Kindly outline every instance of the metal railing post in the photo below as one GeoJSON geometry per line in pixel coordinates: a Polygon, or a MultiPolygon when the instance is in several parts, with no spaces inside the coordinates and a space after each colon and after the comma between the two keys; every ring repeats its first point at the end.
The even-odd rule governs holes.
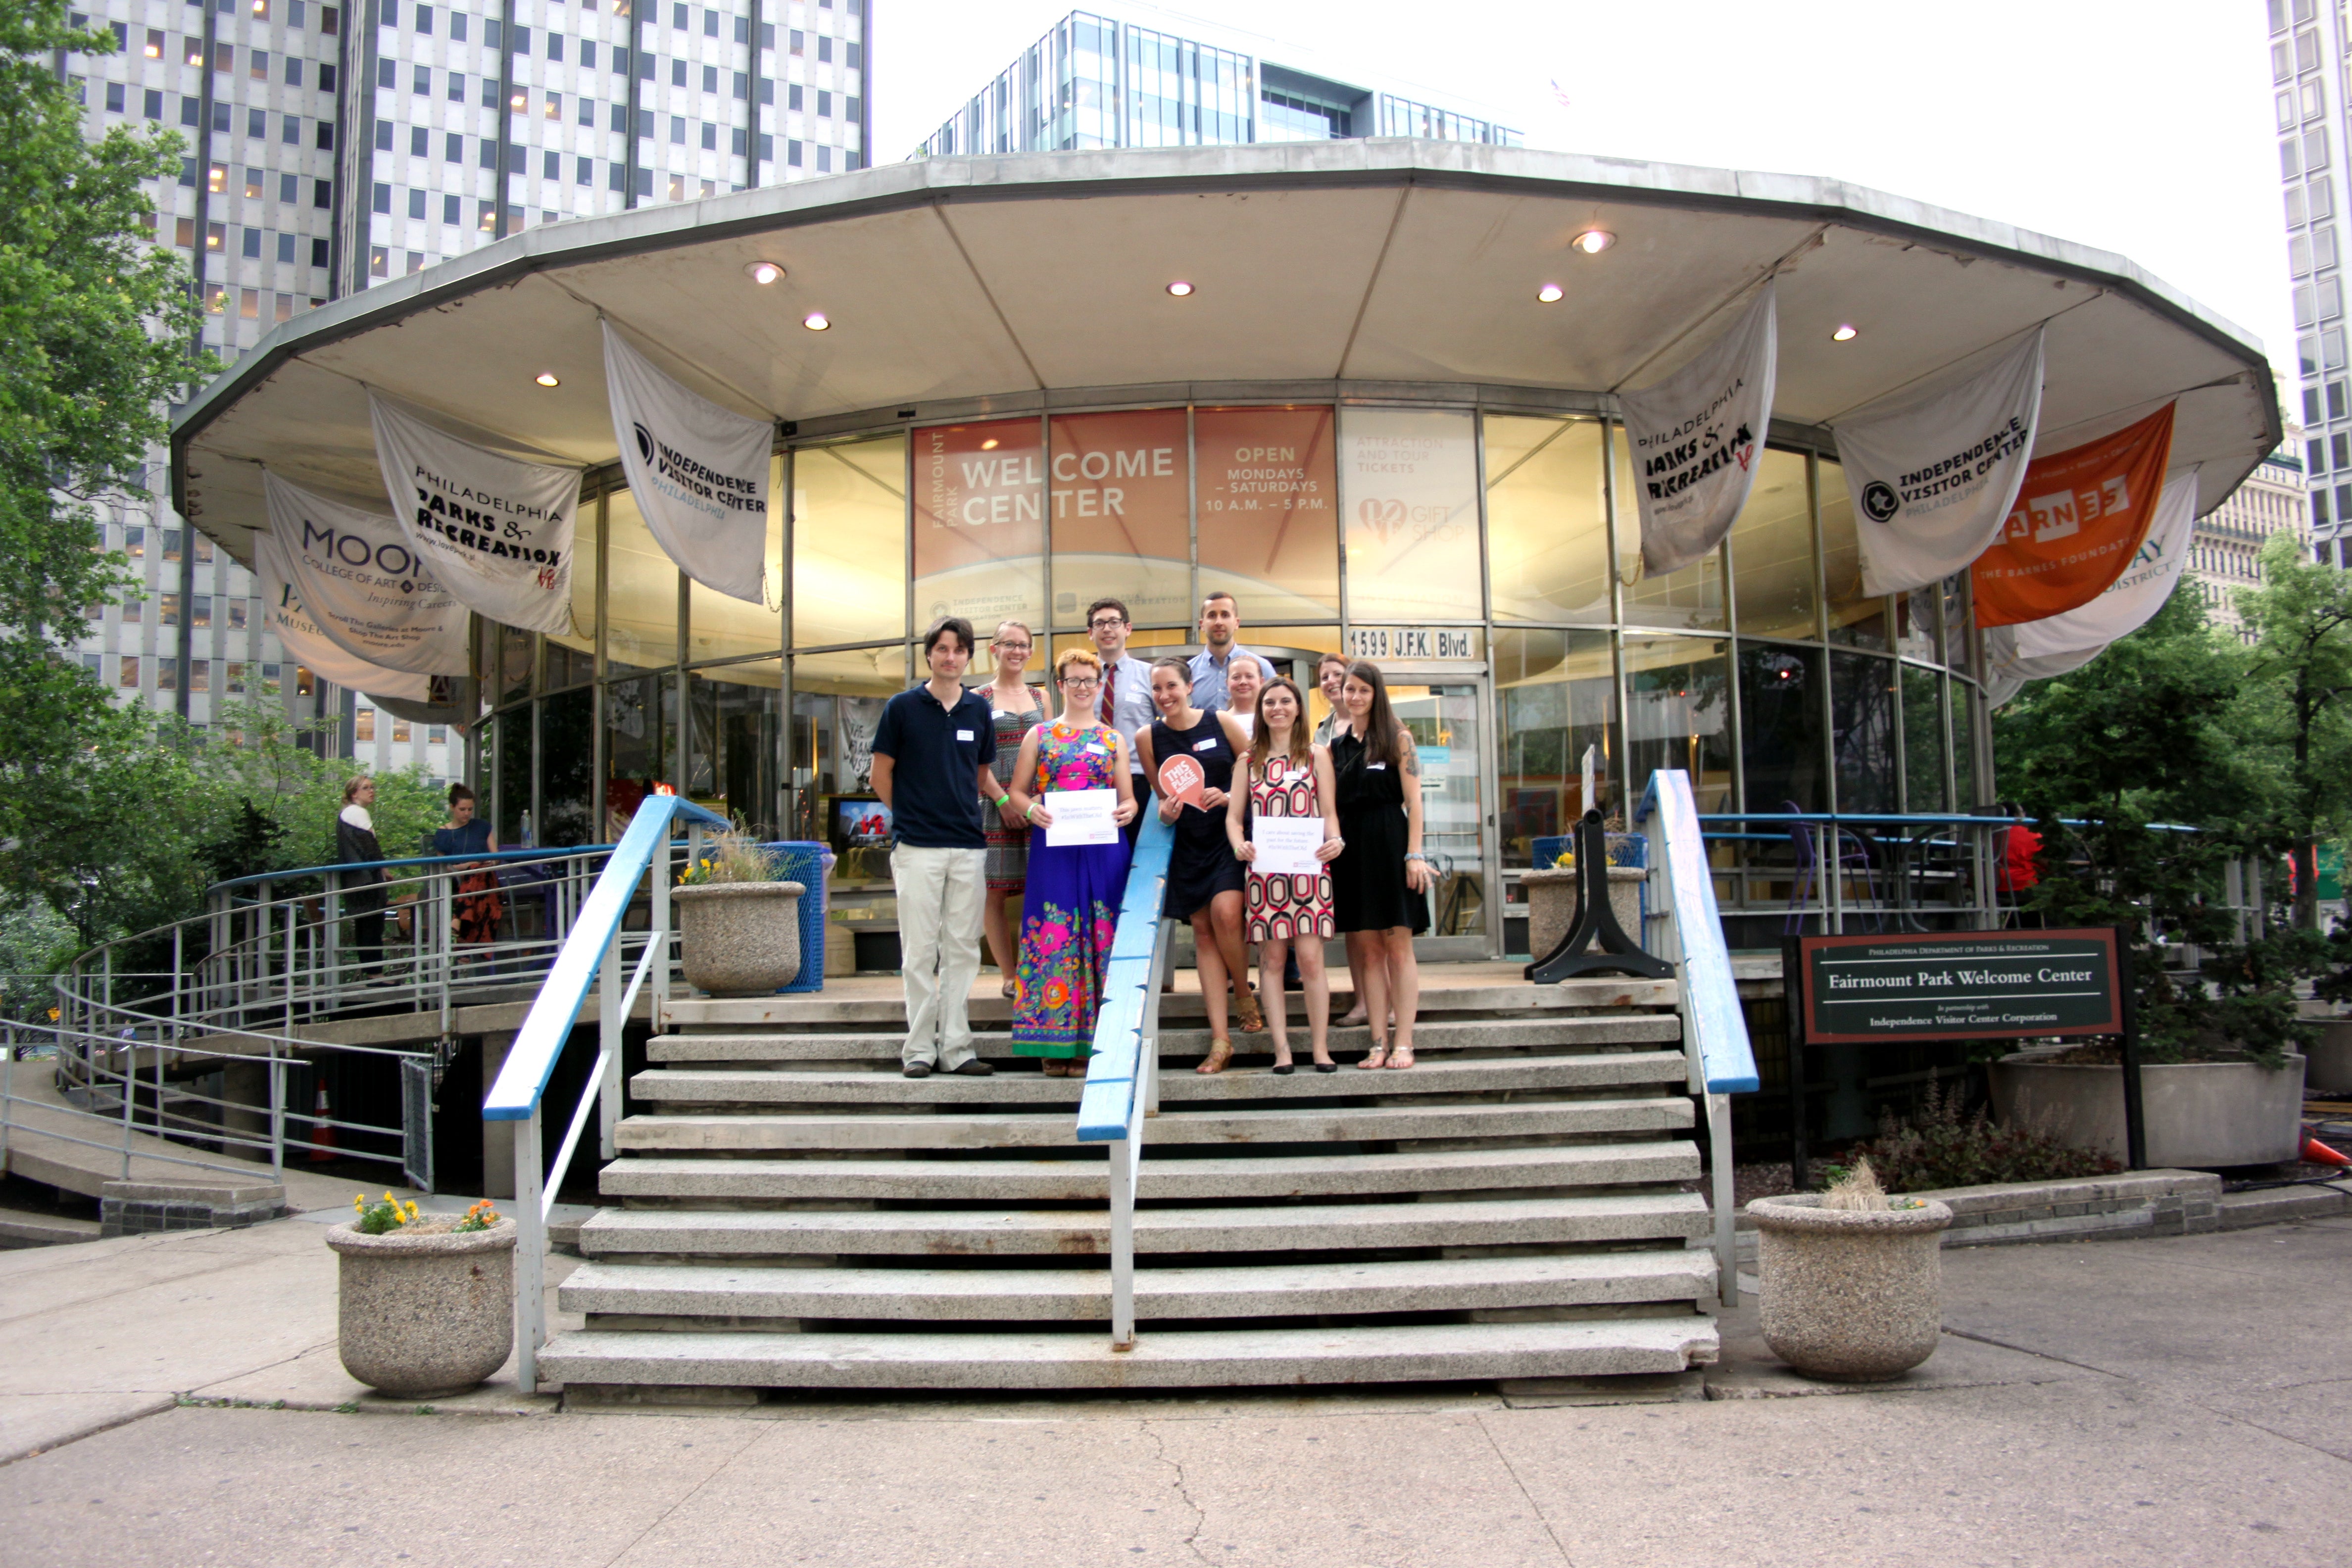
{"type": "Polygon", "coordinates": [[[541,1108],[535,1102],[529,1117],[516,1129],[514,1177],[516,1217],[519,1231],[515,1257],[517,1379],[520,1392],[528,1395],[537,1391],[537,1355],[545,1339],[544,1265],[545,1245],[545,1210],[542,1198],[541,1108]]]}
{"type": "Polygon", "coordinates": [[[282,1180],[284,1169],[284,1137],[285,1121],[283,1061],[279,1056],[278,1045],[271,1044],[268,1068],[270,1101],[270,1130],[271,1166],[273,1176],[282,1180]]]}
{"type": "Polygon", "coordinates": [[[1134,1247],[1133,1224],[1141,1142],[1140,1098],[1127,1139],[1109,1151],[1110,1192],[1109,1196],[1112,1291],[1112,1351],[1131,1352],[1136,1342],[1134,1289],[1134,1247]]]}
{"type": "MultiPolygon", "coordinates": [[[[618,1120],[621,1052],[625,1023],[622,935],[617,930],[604,952],[599,969],[599,1011],[598,1032],[600,1053],[599,1081],[583,1091],[597,1094],[599,1102],[599,1148],[602,1158],[608,1160],[614,1158],[614,1130],[618,1120]]],[[[651,932],[649,940],[661,941],[661,932],[651,932]]]]}
{"type": "Polygon", "coordinates": [[[122,1105],[122,1121],[121,1180],[130,1180],[131,1153],[131,1140],[133,1128],[133,1108],[135,1101],[135,1035],[133,1040],[128,1043],[128,1053],[120,1071],[120,1090],[122,1105]]]}
{"type": "Polygon", "coordinates": [[[1714,1247],[1718,1266],[1719,1300],[1727,1308],[1737,1307],[1740,1301],[1737,1268],[1735,1169],[1732,1146],[1732,1119],[1729,1095],[1707,1092],[1705,1097],[1709,1136],[1714,1238],[1714,1247]]]}
{"type": "MultiPolygon", "coordinates": [[[[673,881],[666,851],[653,873],[650,898],[650,939],[660,943],[662,950],[652,974],[657,983],[651,989],[648,1004],[648,1016],[652,1034],[659,1035],[666,1030],[666,1003],[672,994],[675,974],[670,939],[673,912],[672,889],[673,881]]],[[[690,841],[688,867],[693,864],[690,841]]]]}

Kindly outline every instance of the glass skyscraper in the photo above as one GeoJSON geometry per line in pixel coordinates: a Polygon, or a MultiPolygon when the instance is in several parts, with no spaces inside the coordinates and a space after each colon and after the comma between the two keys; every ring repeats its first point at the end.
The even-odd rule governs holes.
{"type": "Polygon", "coordinates": [[[1105,16],[1075,11],[1056,24],[922,144],[924,154],[941,155],[1406,136],[1518,146],[1522,134],[1492,121],[1370,88],[1350,85],[1244,53],[1105,16]]]}
{"type": "Polygon", "coordinates": [[[2334,5],[2323,7],[2315,0],[2266,0],[2296,338],[2299,405],[2291,397],[2289,413],[2299,412],[2304,428],[2302,450],[2315,556],[2321,561],[2352,566],[2352,398],[2348,394],[2344,287],[2338,231],[2334,152],[2352,145],[2352,121],[2345,117],[2346,94],[2352,89],[2352,23],[2334,5]]]}

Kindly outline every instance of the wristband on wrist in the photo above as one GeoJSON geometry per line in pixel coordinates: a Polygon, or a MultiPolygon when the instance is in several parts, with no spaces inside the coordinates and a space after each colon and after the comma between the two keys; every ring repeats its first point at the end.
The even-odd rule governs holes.
{"type": "Polygon", "coordinates": [[[1033,801],[1024,810],[1023,819],[1034,822],[1034,813],[1036,804],[1033,801]]]}
{"type": "Polygon", "coordinates": [[[1009,792],[995,798],[993,805],[1000,809],[1008,803],[1011,797],[1009,792]]]}

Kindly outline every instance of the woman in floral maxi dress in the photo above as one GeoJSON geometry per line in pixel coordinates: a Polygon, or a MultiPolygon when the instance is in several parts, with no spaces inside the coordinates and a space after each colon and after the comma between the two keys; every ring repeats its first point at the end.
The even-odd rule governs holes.
{"type": "Polygon", "coordinates": [[[1063,699],[1060,717],[1032,729],[1023,742],[1011,791],[1013,805],[1032,825],[1013,1030],[1014,1055],[1042,1058],[1046,1077],[1082,1076],[1091,1043],[1129,868],[1129,849],[1122,834],[1108,844],[1053,845],[1046,841],[1053,813],[1044,797],[1048,792],[1108,789],[1117,791],[1116,820],[1123,826],[1136,815],[1126,740],[1096,718],[1102,670],[1099,659],[1087,649],[1071,649],[1058,658],[1055,676],[1063,699]]]}

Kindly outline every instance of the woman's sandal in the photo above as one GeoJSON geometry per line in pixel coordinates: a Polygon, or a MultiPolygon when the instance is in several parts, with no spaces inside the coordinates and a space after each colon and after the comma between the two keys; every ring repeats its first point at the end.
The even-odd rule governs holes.
{"type": "Polygon", "coordinates": [[[1395,1047],[1391,1052],[1386,1066],[1391,1068],[1408,1069],[1415,1066],[1413,1048],[1410,1046],[1395,1047]]]}
{"type": "Polygon", "coordinates": [[[1381,1068],[1388,1065],[1387,1058],[1390,1047],[1384,1042],[1374,1042],[1370,1050],[1356,1065],[1360,1068],[1381,1068]]]}
{"type": "Polygon", "coordinates": [[[1072,1064],[1065,1060],[1057,1058],[1047,1058],[1043,1062],[1042,1070],[1045,1076],[1051,1078],[1066,1078],[1073,1076],[1072,1064]]]}
{"type": "Polygon", "coordinates": [[[1009,978],[1003,981],[1001,990],[1002,997],[1009,1002],[1016,999],[1017,984],[1014,980],[1009,978]]]}
{"type": "Polygon", "coordinates": [[[1211,1048],[1207,1056],[1195,1070],[1202,1075],[1211,1075],[1223,1072],[1229,1063],[1234,1049],[1229,1038],[1213,1038],[1211,1048]]]}
{"type": "Polygon", "coordinates": [[[1267,1027],[1265,1016],[1255,992],[1244,990],[1234,1000],[1234,1025],[1241,1032],[1251,1033],[1264,1032],[1267,1027]]]}

